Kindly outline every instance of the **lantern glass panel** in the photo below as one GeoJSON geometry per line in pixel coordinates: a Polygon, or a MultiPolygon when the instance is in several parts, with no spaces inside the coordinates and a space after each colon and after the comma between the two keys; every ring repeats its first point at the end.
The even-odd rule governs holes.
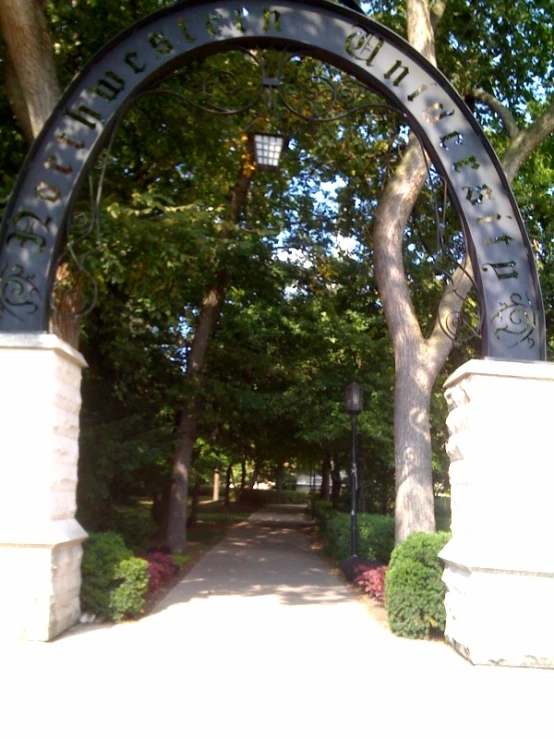
{"type": "Polygon", "coordinates": [[[285,146],[286,138],[280,134],[276,134],[254,133],[252,137],[254,151],[254,155],[257,165],[260,170],[271,171],[275,171],[279,169],[280,157],[285,146]]]}
{"type": "Polygon", "coordinates": [[[347,387],[345,393],[345,399],[346,409],[348,413],[360,413],[363,408],[363,398],[362,389],[358,383],[352,382],[347,387]]]}

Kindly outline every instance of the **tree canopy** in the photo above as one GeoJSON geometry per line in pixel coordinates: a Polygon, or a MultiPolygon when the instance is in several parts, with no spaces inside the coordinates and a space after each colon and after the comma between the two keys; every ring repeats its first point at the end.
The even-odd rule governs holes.
{"type": "MultiPolygon", "coordinates": [[[[354,378],[364,386],[367,407],[360,418],[368,506],[390,511],[402,473],[398,462],[404,453],[393,427],[405,427],[408,404],[430,417],[430,428],[417,443],[433,451],[422,457],[427,477],[421,484],[408,479],[423,510],[432,502],[432,483],[447,487],[441,377],[480,349],[478,336],[468,332],[468,343],[458,346],[445,334],[434,359],[428,354],[431,342],[441,336],[436,313],[448,278],[463,260],[465,244],[443,180],[421,155],[398,255],[410,298],[398,307],[405,319],[412,314],[420,332],[411,355],[402,354],[401,338],[389,339],[390,317],[374,263],[384,249],[377,225],[394,178],[410,176],[410,152],[417,146],[404,119],[346,74],[315,59],[279,51],[256,52],[235,50],[213,56],[175,73],[160,89],[142,97],[125,115],[109,148],[98,162],[77,206],[69,241],[84,271],[76,270],[69,252],[59,294],[76,287],[85,301],[91,297],[90,274],[98,292],[96,309],[82,319],[80,343],[90,366],[85,376],[80,493],[82,515],[88,526],[105,526],[112,501],[141,494],[159,500],[161,488],[168,487],[179,416],[194,398],[198,420],[192,475],[205,480],[213,468],[246,462],[270,473],[285,463],[306,470],[331,458],[338,467],[347,468],[349,422],[343,408],[343,388],[354,378]],[[278,173],[255,171],[246,134],[254,122],[267,124],[267,105],[223,117],[205,111],[208,106],[240,108],[259,79],[260,67],[282,74],[289,107],[272,108],[290,143],[278,173]],[[202,363],[201,382],[190,374],[190,357],[210,288],[222,282],[213,334],[202,363]],[[429,370],[420,408],[400,398],[403,365],[429,370]],[[336,102],[329,92],[339,84],[344,94],[336,102]],[[249,179],[237,202],[241,176],[249,179]]],[[[543,285],[548,322],[553,318],[551,263],[554,244],[551,203],[554,145],[553,3],[547,0],[483,1],[376,0],[362,5],[365,11],[407,38],[437,65],[465,99],[503,160],[532,238],[543,285]]],[[[102,45],[138,18],[169,3],[145,0],[122,4],[113,0],[79,0],[70,4],[46,2],[44,11],[58,83],[63,88],[102,45]]],[[[29,137],[15,83],[23,84],[6,35],[0,50],[0,205],[5,204],[26,151],[29,137]]],[[[470,292],[464,314],[472,327],[478,327],[478,301],[470,292]]],[[[405,529],[434,526],[430,512],[406,525],[405,529]]]]}

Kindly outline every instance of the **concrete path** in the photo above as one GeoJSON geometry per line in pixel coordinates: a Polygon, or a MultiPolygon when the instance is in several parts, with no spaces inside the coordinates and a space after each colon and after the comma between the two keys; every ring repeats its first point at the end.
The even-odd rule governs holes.
{"type": "Polygon", "coordinates": [[[0,646],[0,738],[5,739],[73,738],[138,739],[156,737],[264,739],[283,738],[441,737],[554,737],[554,671],[472,667],[444,644],[397,639],[377,623],[353,594],[329,569],[298,525],[306,521],[301,511],[284,511],[282,528],[275,509],[237,526],[173,589],[152,614],[136,623],[107,626],[78,626],[52,644],[20,643],[0,646]]]}

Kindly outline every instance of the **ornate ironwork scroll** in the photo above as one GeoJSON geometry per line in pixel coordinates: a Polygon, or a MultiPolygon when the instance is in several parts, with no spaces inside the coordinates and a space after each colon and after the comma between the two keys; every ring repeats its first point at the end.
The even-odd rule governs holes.
{"type": "Polygon", "coordinates": [[[192,74],[178,90],[161,85],[146,91],[143,95],[167,94],[181,100],[186,106],[193,106],[210,114],[222,116],[233,116],[253,111],[252,123],[264,119],[278,130],[286,113],[310,123],[323,123],[337,121],[362,111],[391,112],[403,115],[400,109],[382,99],[350,75],[339,70],[333,65],[323,63],[307,54],[237,47],[223,55],[224,59],[217,65],[218,55],[214,58],[215,66],[201,71],[196,78],[192,74]],[[234,62],[233,70],[228,64],[229,60],[234,62]],[[240,64],[241,56],[244,64],[240,64]]]}
{"type": "Polygon", "coordinates": [[[499,309],[492,318],[496,337],[508,338],[511,343],[511,347],[515,347],[519,344],[524,343],[528,344],[530,348],[534,348],[535,340],[534,336],[537,324],[537,317],[534,310],[533,304],[528,295],[523,296],[514,292],[510,297],[510,302],[501,303],[499,309]]]}
{"type": "Polygon", "coordinates": [[[18,320],[24,321],[25,317],[34,314],[38,309],[41,299],[40,293],[34,282],[35,278],[34,274],[26,272],[24,266],[20,264],[5,265],[0,271],[0,305],[3,311],[18,320]]]}
{"type": "MultiPolygon", "coordinates": [[[[449,201],[448,181],[429,164],[421,139],[416,136],[427,166],[427,183],[430,190],[435,227],[435,249],[426,248],[426,257],[432,261],[436,276],[442,279],[445,286],[437,312],[438,321],[444,333],[457,345],[465,344],[481,336],[484,318],[479,303],[475,306],[475,316],[468,315],[468,295],[472,292],[478,293],[477,285],[472,273],[472,267],[469,261],[463,233],[455,235],[460,242],[453,248],[454,237],[447,238],[448,227],[447,216],[449,201]],[[436,194],[440,188],[441,204],[436,194]],[[447,264],[450,269],[446,269],[442,264],[447,264]]],[[[414,218],[417,222],[417,213],[414,218]]],[[[422,239],[424,246],[426,241],[422,239]]]]}
{"type": "Polygon", "coordinates": [[[98,296],[98,289],[95,279],[86,264],[91,254],[91,248],[81,253],[80,247],[93,238],[98,248],[102,247],[102,239],[100,225],[100,209],[104,183],[110,160],[110,155],[122,116],[113,127],[107,145],[96,161],[88,179],[88,209],[71,214],[66,223],[65,250],[60,253],[55,272],[55,278],[50,297],[50,322],[56,333],[70,341],[77,337],[80,320],[94,309],[98,296]],[[98,170],[97,182],[95,182],[94,169],[98,170]]]}

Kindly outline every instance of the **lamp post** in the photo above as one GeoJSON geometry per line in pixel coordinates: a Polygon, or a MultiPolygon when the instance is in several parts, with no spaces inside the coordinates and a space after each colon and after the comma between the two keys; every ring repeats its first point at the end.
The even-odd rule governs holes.
{"type": "Polygon", "coordinates": [[[356,417],[362,411],[363,405],[363,397],[362,390],[359,384],[355,382],[351,382],[347,387],[345,393],[345,403],[346,409],[351,418],[351,474],[350,478],[351,494],[351,557],[357,557],[357,476],[356,443],[356,417]]]}

